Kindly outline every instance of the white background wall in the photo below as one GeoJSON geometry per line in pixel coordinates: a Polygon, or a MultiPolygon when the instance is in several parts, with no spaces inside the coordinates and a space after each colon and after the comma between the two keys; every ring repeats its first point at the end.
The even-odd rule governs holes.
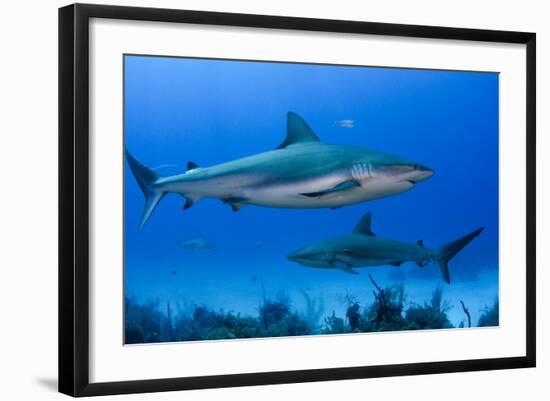
{"type": "MultiPolygon", "coordinates": [[[[56,393],[57,357],[57,8],[68,3],[55,0],[28,1],[2,3],[0,30],[1,59],[0,64],[0,208],[0,398],[6,400],[47,400],[65,397],[56,393]]],[[[469,399],[516,399],[545,400],[550,398],[550,371],[547,335],[549,297],[543,292],[550,281],[544,264],[550,255],[546,239],[549,234],[550,215],[545,209],[550,193],[545,175],[550,168],[550,162],[545,157],[550,145],[545,135],[549,127],[548,113],[550,90],[548,76],[550,49],[550,15],[544,1],[463,0],[450,3],[439,0],[357,1],[340,0],[327,2],[290,0],[250,1],[245,0],[129,1],[108,0],[111,4],[164,7],[340,19],[525,31],[537,31],[538,195],[538,367],[533,369],[391,378],[187,392],[123,396],[127,399],[170,400],[174,399],[205,400],[231,399],[250,400],[313,399],[317,400],[352,399],[462,400],[469,399]]]]}

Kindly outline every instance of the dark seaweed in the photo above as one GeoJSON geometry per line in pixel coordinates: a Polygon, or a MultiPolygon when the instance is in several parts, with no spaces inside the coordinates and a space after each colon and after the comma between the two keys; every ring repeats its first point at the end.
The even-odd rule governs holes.
{"type": "Polygon", "coordinates": [[[499,324],[499,302],[496,298],[493,304],[490,308],[486,307],[483,311],[479,319],[478,324],[479,327],[498,326],[499,324]]]}
{"type": "MultiPolygon", "coordinates": [[[[125,297],[125,344],[183,341],[270,337],[373,332],[453,328],[446,314],[451,307],[443,298],[443,289],[439,286],[434,289],[431,300],[420,304],[411,304],[405,309],[406,294],[402,284],[393,285],[382,288],[369,276],[373,285],[373,303],[362,306],[351,294],[346,294],[343,300],[347,305],[345,317],[338,317],[334,311],[322,319],[323,303],[321,298],[315,299],[303,292],[306,304],[305,314],[292,309],[290,298],[281,293],[275,300],[267,298],[263,289],[262,295],[256,316],[243,316],[238,313],[213,310],[205,306],[192,306],[176,311],[169,302],[162,309],[158,301],[140,304],[134,297],[125,297]]],[[[498,298],[491,307],[484,310],[478,321],[478,327],[498,325],[498,298]]],[[[464,327],[463,323],[458,327],[464,327]]]]}

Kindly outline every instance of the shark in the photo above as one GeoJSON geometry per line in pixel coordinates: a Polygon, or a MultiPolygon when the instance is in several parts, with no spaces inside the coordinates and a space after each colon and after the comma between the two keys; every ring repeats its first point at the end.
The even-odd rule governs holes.
{"type": "Polygon", "coordinates": [[[264,241],[260,240],[257,241],[252,244],[253,248],[257,248],[256,249],[261,247],[264,246],[264,241]]]}
{"type": "Polygon", "coordinates": [[[430,249],[425,246],[423,240],[419,240],[415,243],[407,243],[392,239],[376,236],[371,229],[372,214],[370,212],[365,214],[357,224],[351,234],[326,239],[310,244],[287,255],[288,260],[310,267],[339,269],[347,273],[358,274],[354,268],[387,265],[399,266],[406,262],[413,262],[423,268],[429,261],[435,261],[439,267],[443,280],[450,285],[451,281],[448,262],[459,252],[483,231],[483,226],[460,238],[434,249],[430,249]]]}
{"type": "Polygon", "coordinates": [[[287,132],[284,141],[273,150],[207,167],[201,167],[193,162],[188,162],[185,173],[162,177],[157,172],[141,163],[125,148],[127,162],[145,197],[145,204],[139,225],[142,229],[161,199],[168,193],[176,193],[186,198],[182,209],[187,209],[203,198],[219,199],[236,211],[249,204],[274,208],[337,208],[370,200],[396,195],[411,189],[434,174],[433,170],[421,164],[396,155],[356,146],[322,143],[305,120],[294,112],[287,112],[287,132]]]}
{"type": "Polygon", "coordinates": [[[185,241],[178,241],[178,245],[183,248],[189,250],[210,250],[215,248],[215,244],[205,239],[203,235],[200,232],[197,237],[193,239],[185,241]]]}

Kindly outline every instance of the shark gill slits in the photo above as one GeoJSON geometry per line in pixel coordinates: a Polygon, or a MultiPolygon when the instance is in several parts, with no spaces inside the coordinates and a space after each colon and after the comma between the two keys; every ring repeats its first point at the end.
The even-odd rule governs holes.
{"type": "Polygon", "coordinates": [[[371,175],[371,169],[369,164],[363,163],[357,163],[359,164],[355,164],[351,167],[350,172],[353,178],[357,181],[361,181],[366,179],[370,177],[371,175]]]}

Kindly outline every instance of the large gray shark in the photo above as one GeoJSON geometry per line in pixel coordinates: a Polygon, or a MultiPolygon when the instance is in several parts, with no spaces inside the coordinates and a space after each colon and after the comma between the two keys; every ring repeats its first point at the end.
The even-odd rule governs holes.
{"type": "Polygon", "coordinates": [[[284,141],[274,150],[208,167],[200,167],[192,162],[188,162],[188,170],[182,174],[161,178],[156,172],[140,163],[126,150],[126,156],[131,170],[145,196],[145,205],[140,224],[142,228],[165,193],[178,193],[186,198],[184,209],[190,208],[200,198],[217,198],[230,205],[235,212],[247,204],[279,208],[336,208],[369,200],[395,195],[413,188],[416,184],[433,176],[433,170],[415,162],[393,155],[359,147],[322,143],[304,120],[295,113],[289,112],[287,116],[287,135],[284,141]]]}
{"type": "Polygon", "coordinates": [[[465,236],[433,250],[426,248],[421,239],[415,243],[406,243],[391,239],[376,236],[371,229],[371,213],[366,213],[356,226],[352,234],[323,240],[306,246],[289,254],[286,258],[305,266],[324,268],[338,268],[347,273],[358,274],[353,267],[367,267],[385,265],[399,266],[406,262],[414,262],[422,268],[430,261],[437,262],[444,280],[450,284],[450,275],[447,262],[452,258],[469,243],[482,232],[483,227],[476,230],[465,236]]]}

